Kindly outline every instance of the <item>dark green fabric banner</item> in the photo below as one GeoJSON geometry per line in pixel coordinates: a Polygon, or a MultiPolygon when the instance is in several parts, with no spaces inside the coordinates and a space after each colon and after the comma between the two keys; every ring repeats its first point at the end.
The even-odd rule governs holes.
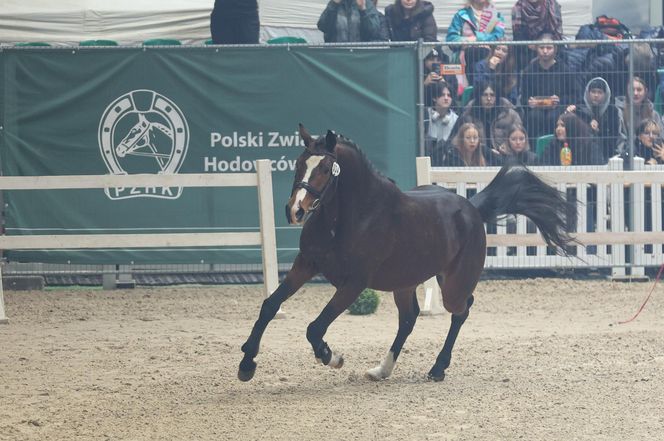
{"type": "MultiPolygon", "coordinates": [[[[303,147],[295,129],[300,121],[314,134],[324,134],[328,128],[353,139],[381,172],[393,178],[403,189],[414,186],[417,137],[416,106],[417,96],[416,53],[414,48],[371,49],[303,48],[270,47],[221,49],[204,47],[161,49],[6,49],[0,53],[2,98],[1,165],[4,176],[148,173],[226,173],[254,171],[254,159],[272,158],[279,262],[291,262],[298,247],[299,229],[287,225],[282,211],[291,189],[294,162],[303,147]]],[[[89,234],[173,232],[258,231],[257,190],[250,188],[126,188],[109,190],[5,191],[6,234],[89,234]]],[[[260,263],[260,253],[255,247],[217,249],[73,250],[5,251],[10,261],[122,264],[135,263],[260,263]]]]}

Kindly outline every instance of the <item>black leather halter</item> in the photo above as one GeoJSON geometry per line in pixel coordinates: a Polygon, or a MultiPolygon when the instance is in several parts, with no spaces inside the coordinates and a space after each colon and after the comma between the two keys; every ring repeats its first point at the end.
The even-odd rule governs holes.
{"type": "MultiPolygon", "coordinates": [[[[309,210],[310,213],[318,209],[330,188],[334,186],[336,190],[337,178],[340,173],[340,169],[339,165],[336,161],[336,154],[329,152],[324,152],[323,155],[331,157],[334,161],[331,170],[330,176],[322,190],[317,190],[307,182],[303,181],[295,184],[295,189],[303,188],[315,198],[309,210]]],[[[312,155],[320,156],[320,154],[312,153],[312,155]]]]}

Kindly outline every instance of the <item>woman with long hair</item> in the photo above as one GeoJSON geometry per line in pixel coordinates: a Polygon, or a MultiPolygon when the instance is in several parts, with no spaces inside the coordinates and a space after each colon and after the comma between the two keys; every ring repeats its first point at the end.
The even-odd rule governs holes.
{"type": "Polygon", "coordinates": [[[516,124],[508,131],[506,141],[501,146],[499,151],[502,156],[504,161],[513,160],[517,161],[525,165],[537,165],[539,162],[535,153],[530,150],[527,131],[524,126],[520,124],[516,124]]]}
{"type": "Polygon", "coordinates": [[[602,150],[589,124],[573,112],[565,112],[558,118],[554,132],[554,137],[546,149],[542,159],[544,164],[549,165],[600,165],[604,164],[603,159],[602,150]],[[563,149],[566,149],[567,161],[563,160],[564,154],[563,149]]]}
{"type": "Polygon", "coordinates": [[[518,80],[515,67],[516,61],[514,55],[513,47],[501,44],[497,44],[492,47],[488,57],[476,63],[474,67],[473,85],[475,86],[483,82],[485,83],[490,82],[495,84],[500,95],[508,99],[515,105],[518,99],[518,80]]]}
{"type": "Polygon", "coordinates": [[[643,120],[651,120],[656,121],[661,131],[664,131],[664,126],[661,117],[655,109],[653,104],[648,97],[648,87],[646,83],[642,78],[635,76],[633,79],[633,92],[630,98],[629,92],[626,96],[617,97],[615,105],[622,111],[623,118],[627,132],[629,135],[630,123],[633,114],[633,120],[635,128],[639,126],[643,120]]]}
{"type": "Polygon", "coordinates": [[[498,89],[493,83],[487,82],[481,82],[473,88],[473,98],[466,106],[463,113],[457,122],[457,126],[470,121],[479,127],[481,136],[485,145],[490,149],[497,151],[502,144],[504,144],[508,132],[511,127],[517,124],[522,124],[521,118],[514,106],[508,99],[502,97],[498,89]]]}
{"type": "Polygon", "coordinates": [[[452,142],[452,146],[448,150],[444,160],[444,165],[447,166],[461,167],[466,166],[483,167],[488,164],[483,151],[484,147],[481,142],[480,130],[474,123],[464,123],[459,129],[452,142]]]}

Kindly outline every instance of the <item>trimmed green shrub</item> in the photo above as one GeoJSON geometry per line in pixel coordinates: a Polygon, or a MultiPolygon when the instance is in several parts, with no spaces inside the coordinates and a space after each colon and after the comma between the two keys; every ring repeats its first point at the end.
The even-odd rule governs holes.
{"type": "Polygon", "coordinates": [[[379,304],[380,300],[380,295],[373,290],[374,289],[366,288],[355,301],[348,309],[349,313],[353,315],[366,315],[371,314],[375,312],[379,304]]]}

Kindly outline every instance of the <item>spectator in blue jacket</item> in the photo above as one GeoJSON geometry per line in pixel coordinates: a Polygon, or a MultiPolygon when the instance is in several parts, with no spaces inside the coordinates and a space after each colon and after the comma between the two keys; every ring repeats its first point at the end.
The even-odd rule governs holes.
{"type": "Polygon", "coordinates": [[[324,42],[346,42],[381,41],[381,27],[379,14],[372,0],[330,0],[327,6],[321,15],[317,24],[318,29],[324,33],[324,42]]]}
{"type": "MultiPolygon", "coordinates": [[[[486,42],[497,41],[503,38],[505,33],[503,16],[498,12],[490,0],[468,0],[467,5],[456,12],[448,29],[446,41],[452,43],[475,42],[486,42]]],[[[472,84],[475,63],[487,57],[491,50],[484,46],[468,46],[464,47],[455,45],[451,48],[456,52],[461,51],[460,60],[465,66],[468,84],[472,84]]]]}

